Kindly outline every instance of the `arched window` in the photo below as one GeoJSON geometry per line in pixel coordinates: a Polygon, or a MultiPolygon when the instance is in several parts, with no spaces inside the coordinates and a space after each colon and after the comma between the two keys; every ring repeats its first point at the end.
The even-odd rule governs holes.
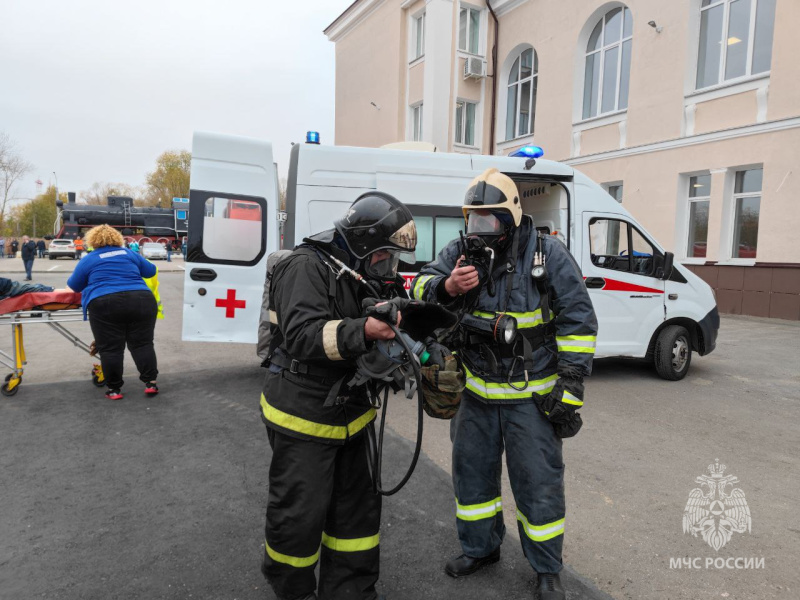
{"type": "Polygon", "coordinates": [[[534,125],[538,74],[538,61],[535,51],[531,48],[527,48],[520,53],[511,67],[508,78],[506,124],[506,140],[532,134],[534,125]]]}
{"type": "Polygon", "coordinates": [[[585,119],[627,108],[629,83],[632,40],[632,15],[627,7],[622,6],[611,10],[604,15],[597,24],[589,37],[586,50],[582,118],[585,119]]]}

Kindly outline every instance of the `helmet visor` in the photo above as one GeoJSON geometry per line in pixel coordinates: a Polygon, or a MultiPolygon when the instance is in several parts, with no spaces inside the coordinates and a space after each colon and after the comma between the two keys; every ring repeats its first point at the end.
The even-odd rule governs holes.
{"type": "Polygon", "coordinates": [[[510,227],[514,224],[513,218],[510,213],[503,211],[493,211],[480,209],[478,210],[470,210],[467,219],[467,235],[501,235],[510,227]]]}
{"type": "Polygon", "coordinates": [[[409,262],[407,258],[410,254],[413,258],[413,253],[406,253],[395,250],[380,249],[374,252],[367,257],[367,261],[365,268],[367,275],[374,279],[387,280],[393,280],[397,275],[400,261],[409,262]]]}
{"type": "Polygon", "coordinates": [[[403,257],[404,262],[414,262],[413,257],[417,242],[417,233],[415,223],[412,219],[402,226],[389,237],[389,242],[399,249],[404,250],[411,256],[412,260],[407,260],[403,257]]]}

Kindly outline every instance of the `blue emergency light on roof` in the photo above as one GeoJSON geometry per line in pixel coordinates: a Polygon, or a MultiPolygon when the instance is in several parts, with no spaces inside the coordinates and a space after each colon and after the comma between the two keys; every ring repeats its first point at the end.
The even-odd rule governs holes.
{"type": "Polygon", "coordinates": [[[311,144],[320,144],[320,136],[319,132],[313,131],[308,131],[306,135],[306,143],[311,144]]]}
{"type": "Polygon", "coordinates": [[[510,155],[512,157],[538,158],[544,155],[544,151],[540,146],[527,145],[529,146],[524,146],[510,155]]]}

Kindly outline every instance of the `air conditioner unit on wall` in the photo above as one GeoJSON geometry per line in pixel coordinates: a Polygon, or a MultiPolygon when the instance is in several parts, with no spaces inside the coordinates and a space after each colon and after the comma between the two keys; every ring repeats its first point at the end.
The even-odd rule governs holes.
{"type": "Polygon", "coordinates": [[[485,77],[486,63],[483,59],[475,57],[466,57],[464,65],[464,79],[474,78],[475,79],[479,79],[485,77]]]}

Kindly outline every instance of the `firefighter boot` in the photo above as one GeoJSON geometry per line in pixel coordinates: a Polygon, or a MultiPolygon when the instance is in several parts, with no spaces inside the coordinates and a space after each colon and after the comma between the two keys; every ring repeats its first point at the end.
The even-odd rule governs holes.
{"type": "Polygon", "coordinates": [[[542,600],[566,600],[565,592],[560,580],[560,575],[557,573],[538,573],[537,599],[542,600]]]}
{"type": "Polygon", "coordinates": [[[487,556],[479,558],[471,557],[465,554],[459,556],[448,561],[445,567],[445,572],[452,577],[460,577],[469,575],[475,573],[484,566],[498,562],[500,557],[500,548],[498,548],[487,556]]]}

